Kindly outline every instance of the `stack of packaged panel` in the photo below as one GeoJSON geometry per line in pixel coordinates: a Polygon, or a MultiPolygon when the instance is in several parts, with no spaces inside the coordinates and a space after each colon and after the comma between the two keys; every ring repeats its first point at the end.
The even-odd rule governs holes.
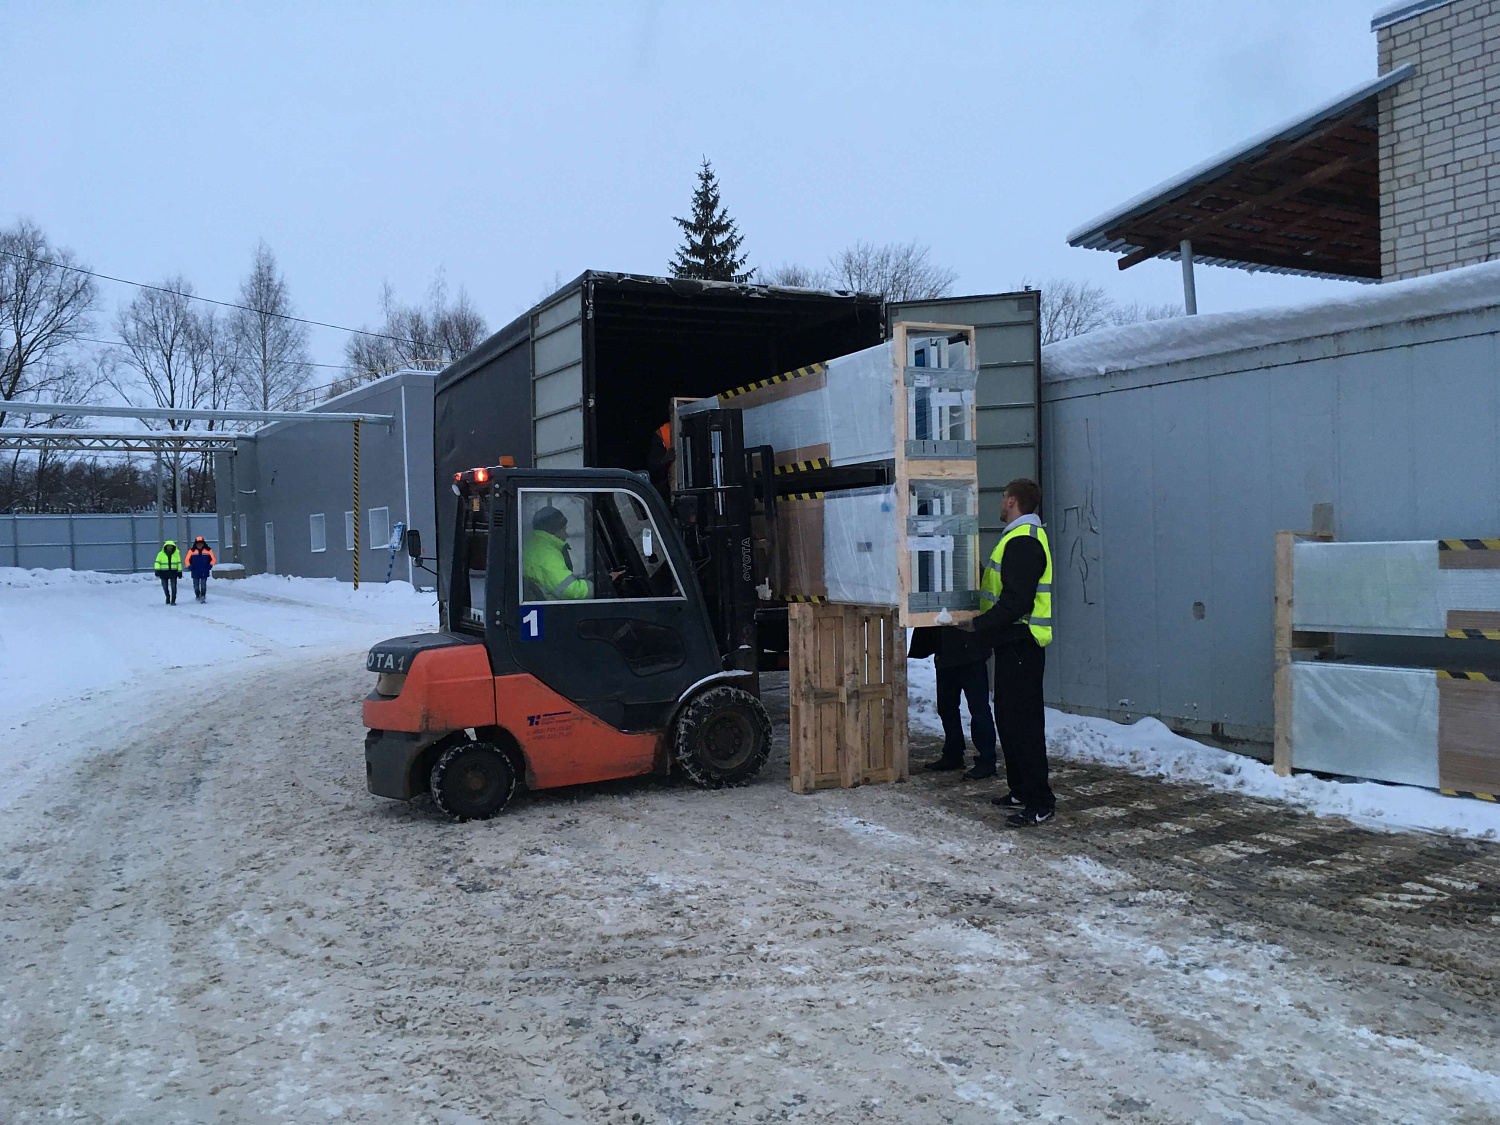
{"type": "Polygon", "coordinates": [[[732,406],[742,410],[745,447],[769,446],[774,450],[778,481],[776,597],[897,609],[902,626],[914,626],[963,620],[977,613],[979,580],[974,341],[972,327],[901,322],[884,344],[678,408],[682,411],[732,406]]]}

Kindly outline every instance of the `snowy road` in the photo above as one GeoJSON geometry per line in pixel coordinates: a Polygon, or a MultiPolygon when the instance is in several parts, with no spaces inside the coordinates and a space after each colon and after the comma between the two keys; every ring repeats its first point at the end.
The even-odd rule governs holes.
{"type": "Polygon", "coordinates": [[[756,785],[717,794],[651,781],[532,796],[492,823],[463,825],[364,793],[360,747],[361,645],[239,661],[208,693],[162,701],[171,740],[141,729],[36,781],[0,826],[0,1121],[202,1122],[207,1121],[637,1122],[1118,1120],[1132,1122],[1493,1121],[1500,1117],[1494,1046],[1500,913],[1443,911],[1425,901],[1481,902],[1500,885],[1494,845],[1466,842],[1414,905],[1379,900],[1380,867],[1427,845],[1277,811],[1239,795],[1177,789],[1093,765],[1060,771],[1064,816],[1053,830],[1014,834],[998,827],[978,788],[943,778],[798,798],[787,789],[784,744],[756,785]],[[1254,870],[1272,896],[1263,909],[1232,867],[1258,850],[1277,859],[1254,870]],[[1318,888],[1362,870],[1368,885],[1328,898],[1318,888]]]}
{"type": "Polygon", "coordinates": [[[167,607],[157,580],[149,574],[107,575],[91,572],[0,569],[0,810],[24,793],[32,780],[78,756],[105,750],[126,735],[151,733],[163,740],[191,734],[225,682],[255,664],[271,664],[309,652],[360,649],[375,638],[436,627],[434,597],[417,594],[405,583],[368,584],[359,591],[334,581],[259,576],[240,580],[211,580],[207,602],[195,603],[190,582],[180,585],[178,605],[167,607]],[[197,701],[198,707],[177,706],[183,699],[197,701]]]}

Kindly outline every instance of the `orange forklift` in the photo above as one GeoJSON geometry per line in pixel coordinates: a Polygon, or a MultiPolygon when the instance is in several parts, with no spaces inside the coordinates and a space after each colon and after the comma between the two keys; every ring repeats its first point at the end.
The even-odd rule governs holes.
{"type": "MultiPolygon", "coordinates": [[[[775,536],[775,474],[771,448],[744,449],[739,411],[714,408],[681,418],[683,487],[666,498],[642,475],[619,469],[517,469],[505,465],[477,467],[454,476],[456,513],[442,631],[385,640],[369,649],[366,668],[378,677],[363,706],[367,787],[375,795],[406,800],[428,792],[438,807],[458,821],[489,819],[506,807],[520,782],[533,791],[677,770],[705,789],[745,783],[768,759],[772,726],[758,696],[761,669],[786,666],[786,610],[769,602],[764,536],[775,536]]],[[[420,561],[420,537],[412,531],[406,549],[420,561]]]]}

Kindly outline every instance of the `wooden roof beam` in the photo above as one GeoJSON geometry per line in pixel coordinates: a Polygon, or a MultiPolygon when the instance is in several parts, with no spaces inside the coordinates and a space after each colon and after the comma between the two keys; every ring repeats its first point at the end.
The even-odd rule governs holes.
{"type": "MultiPolygon", "coordinates": [[[[1215,215],[1202,223],[1184,229],[1180,238],[1190,240],[1221,229],[1224,225],[1251,214],[1262,207],[1288,198],[1308,187],[1322,182],[1346,170],[1357,162],[1356,157],[1349,155],[1319,167],[1258,198],[1247,200],[1215,215]]],[[[1121,271],[1157,256],[1171,248],[1171,242],[1157,242],[1121,258],[1116,265],[1121,271]]]]}

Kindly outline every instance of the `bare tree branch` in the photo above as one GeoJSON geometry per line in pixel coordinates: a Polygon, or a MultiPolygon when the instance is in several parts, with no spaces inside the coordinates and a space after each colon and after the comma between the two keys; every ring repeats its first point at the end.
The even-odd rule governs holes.
{"type": "Polygon", "coordinates": [[[308,325],[293,319],[294,313],[284,277],[279,273],[273,252],[263,240],[256,248],[250,273],[241,284],[240,297],[241,308],[234,311],[229,322],[235,344],[241,395],[254,409],[283,409],[308,384],[308,325]]]}
{"type": "Polygon", "coordinates": [[[877,245],[861,241],[830,259],[832,282],[835,288],[879,294],[888,301],[932,299],[949,295],[958,276],[955,271],[936,265],[929,260],[930,248],[914,242],[877,245]]]}
{"type": "Polygon", "coordinates": [[[1045,345],[1104,328],[1183,315],[1181,305],[1132,303],[1124,306],[1110,296],[1102,286],[1089,282],[1063,278],[1053,278],[1038,284],[1031,283],[1027,287],[1041,290],[1041,343],[1045,345]]]}
{"type": "Polygon", "coordinates": [[[330,386],[330,394],[336,394],[405,366],[438,366],[453,362],[481,343],[488,333],[487,324],[461,285],[451,304],[448,299],[446,280],[441,270],[428,290],[427,305],[406,305],[399,302],[389,281],[383,284],[380,301],[383,317],[382,336],[352,335],[346,346],[347,378],[330,386]]]}
{"type": "Polygon", "coordinates": [[[0,234],[0,292],[0,425],[7,421],[3,401],[40,396],[66,401],[79,401],[91,388],[82,368],[70,355],[79,337],[90,332],[99,294],[92,278],[67,267],[75,262],[70,250],[52,246],[43,232],[27,219],[0,234]]]}

